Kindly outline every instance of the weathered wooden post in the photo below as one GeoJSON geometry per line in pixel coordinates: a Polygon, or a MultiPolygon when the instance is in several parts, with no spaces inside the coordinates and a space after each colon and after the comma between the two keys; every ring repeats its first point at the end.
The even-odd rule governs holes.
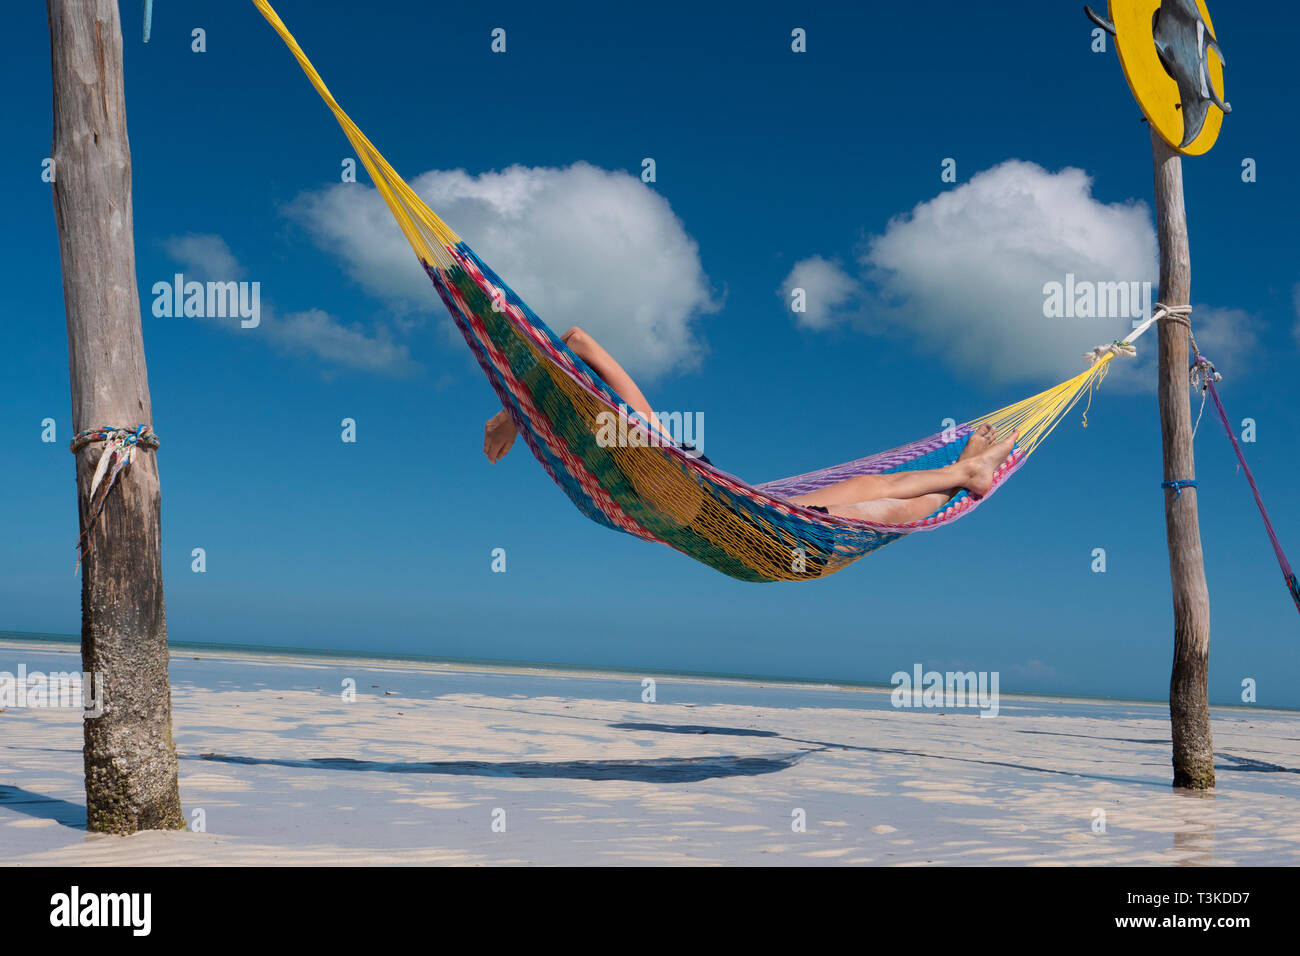
{"type": "MultiPolygon", "coordinates": [[[[1201,155],[1213,145],[1229,106],[1223,100],[1223,62],[1204,0],[1110,0],[1108,21],[1085,8],[1091,18],[1114,37],[1125,76],[1151,127],[1154,168],[1156,221],[1160,253],[1159,300],[1170,308],[1189,305],[1191,268],[1180,155],[1201,155]]],[[[1162,432],[1166,523],[1174,619],[1174,652],[1170,688],[1174,786],[1209,790],[1215,783],[1208,691],[1209,601],[1199,528],[1189,396],[1188,320],[1174,313],[1158,323],[1158,395],[1162,432]]]]}
{"type": "Polygon", "coordinates": [[[124,107],[122,41],[116,0],[47,0],[53,75],[53,197],[59,237],[66,311],[82,554],[82,670],[103,677],[104,715],[84,722],[84,760],[89,829],[117,833],[185,826],[178,795],[177,763],[172,735],[168,658],[160,559],[159,481],[149,434],[134,429],[152,423],[134,262],[130,156],[124,107]],[[130,463],[118,473],[100,477],[92,494],[101,457],[115,453],[114,465],[130,454],[130,463]],[[127,428],[118,442],[91,431],[106,428],[127,428]]]}
{"type": "MultiPolygon", "coordinates": [[[[1164,469],[1166,525],[1174,617],[1174,651],[1170,691],[1174,786],[1206,790],[1214,786],[1213,746],[1208,697],[1209,651],[1209,599],[1200,537],[1196,486],[1182,483],[1195,479],[1192,426],[1188,396],[1188,331],[1176,321],[1158,322],[1158,388],[1164,469]]],[[[1155,205],[1160,254],[1159,301],[1170,306],[1190,304],[1190,258],[1180,158],[1153,129],[1152,142],[1155,170],[1155,205]]]]}

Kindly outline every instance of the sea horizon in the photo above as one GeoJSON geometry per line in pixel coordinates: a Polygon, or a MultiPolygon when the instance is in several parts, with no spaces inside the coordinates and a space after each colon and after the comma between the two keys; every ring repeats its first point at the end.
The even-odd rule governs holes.
{"type": "MultiPolygon", "coordinates": [[[[337,662],[354,661],[375,664],[423,664],[444,669],[493,670],[505,672],[540,671],[556,675],[571,674],[594,677],[657,677],[691,681],[754,684],[777,684],[782,686],[873,691],[892,691],[896,685],[888,682],[867,681],[821,676],[782,675],[746,672],[723,672],[521,659],[455,657],[402,652],[296,646],[182,641],[168,640],[168,647],[171,652],[202,650],[210,654],[260,658],[270,661],[278,659],[299,659],[337,662]]],[[[1168,706],[1166,699],[1113,695],[1019,690],[1013,686],[999,688],[1001,696],[1042,701],[1059,700],[1083,703],[1152,705],[1168,706]]],[[[69,634],[0,630],[0,645],[30,642],[43,645],[60,644],[80,649],[80,636],[69,634]]],[[[1300,707],[1235,703],[1211,699],[1211,707],[1248,712],[1271,711],[1300,714],[1300,707]]],[[[940,669],[925,667],[927,673],[940,669]]]]}

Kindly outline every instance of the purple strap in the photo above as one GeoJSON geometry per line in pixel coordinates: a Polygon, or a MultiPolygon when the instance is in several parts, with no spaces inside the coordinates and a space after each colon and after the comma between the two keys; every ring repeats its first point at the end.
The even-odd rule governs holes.
{"type": "Polygon", "coordinates": [[[1241,448],[1213,382],[1212,375],[1206,378],[1206,386],[1212,399],[1219,418],[1231,443],[1239,463],[1247,479],[1287,585],[1298,611],[1300,611],[1300,585],[1275,532],[1252,473],[1245,459],[1241,448]]]}

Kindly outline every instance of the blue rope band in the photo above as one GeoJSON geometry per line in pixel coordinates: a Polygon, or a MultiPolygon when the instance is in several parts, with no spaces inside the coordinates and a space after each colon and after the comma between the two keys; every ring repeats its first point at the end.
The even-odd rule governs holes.
{"type": "Polygon", "coordinates": [[[1199,486],[1196,480],[1188,479],[1180,479],[1176,480],[1162,481],[1161,487],[1165,489],[1176,489],[1176,497],[1181,497],[1183,488],[1195,488],[1199,486]]]}

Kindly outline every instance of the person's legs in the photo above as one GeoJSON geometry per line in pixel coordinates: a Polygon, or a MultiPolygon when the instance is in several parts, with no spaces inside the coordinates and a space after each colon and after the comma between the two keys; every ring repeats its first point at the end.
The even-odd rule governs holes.
{"type": "MultiPolygon", "coordinates": [[[[994,443],[991,431],[983,431],[971,438],[967,449],[956,463],[936,469],[856,476],[821,489],[790,498],[795,504],[826,506],[831,513],[851,517],[862,517],[861,512],[900,514],[900,501],[913,500],[917,504],[901,506],[901,511],[910,514],[919,510],[918,518],[931,513],[960,488],[965,488],[977,495],[986,494],[992,485],[993,473],[1010,452],[1019,433],[1014,431],[1010,438],[994,443]],[[848,506],[854,506],[855,513],[850,513],[848,506]]],[[[885,518],[874,517],[864,519],[898,523],[916,518],[885,518]]]]}
{"type": "Polygon", "coordinates": [[[884,498],[841,505],[827,506],[829,514],[884,524],[902,524],[919,520],[935,512],[951,499],[954,494],[947,492],[940,492],[907,499],[884,498]]]}
{"type": "Polygon", "coordinates": [[[946,493],[951,489],[963,487],[977,476],[969,464],[958,463],[931,470],[862,475],[789,499],[799,504],[844,505],[883,499],[908,499],[934,493],[946,493]]]}

